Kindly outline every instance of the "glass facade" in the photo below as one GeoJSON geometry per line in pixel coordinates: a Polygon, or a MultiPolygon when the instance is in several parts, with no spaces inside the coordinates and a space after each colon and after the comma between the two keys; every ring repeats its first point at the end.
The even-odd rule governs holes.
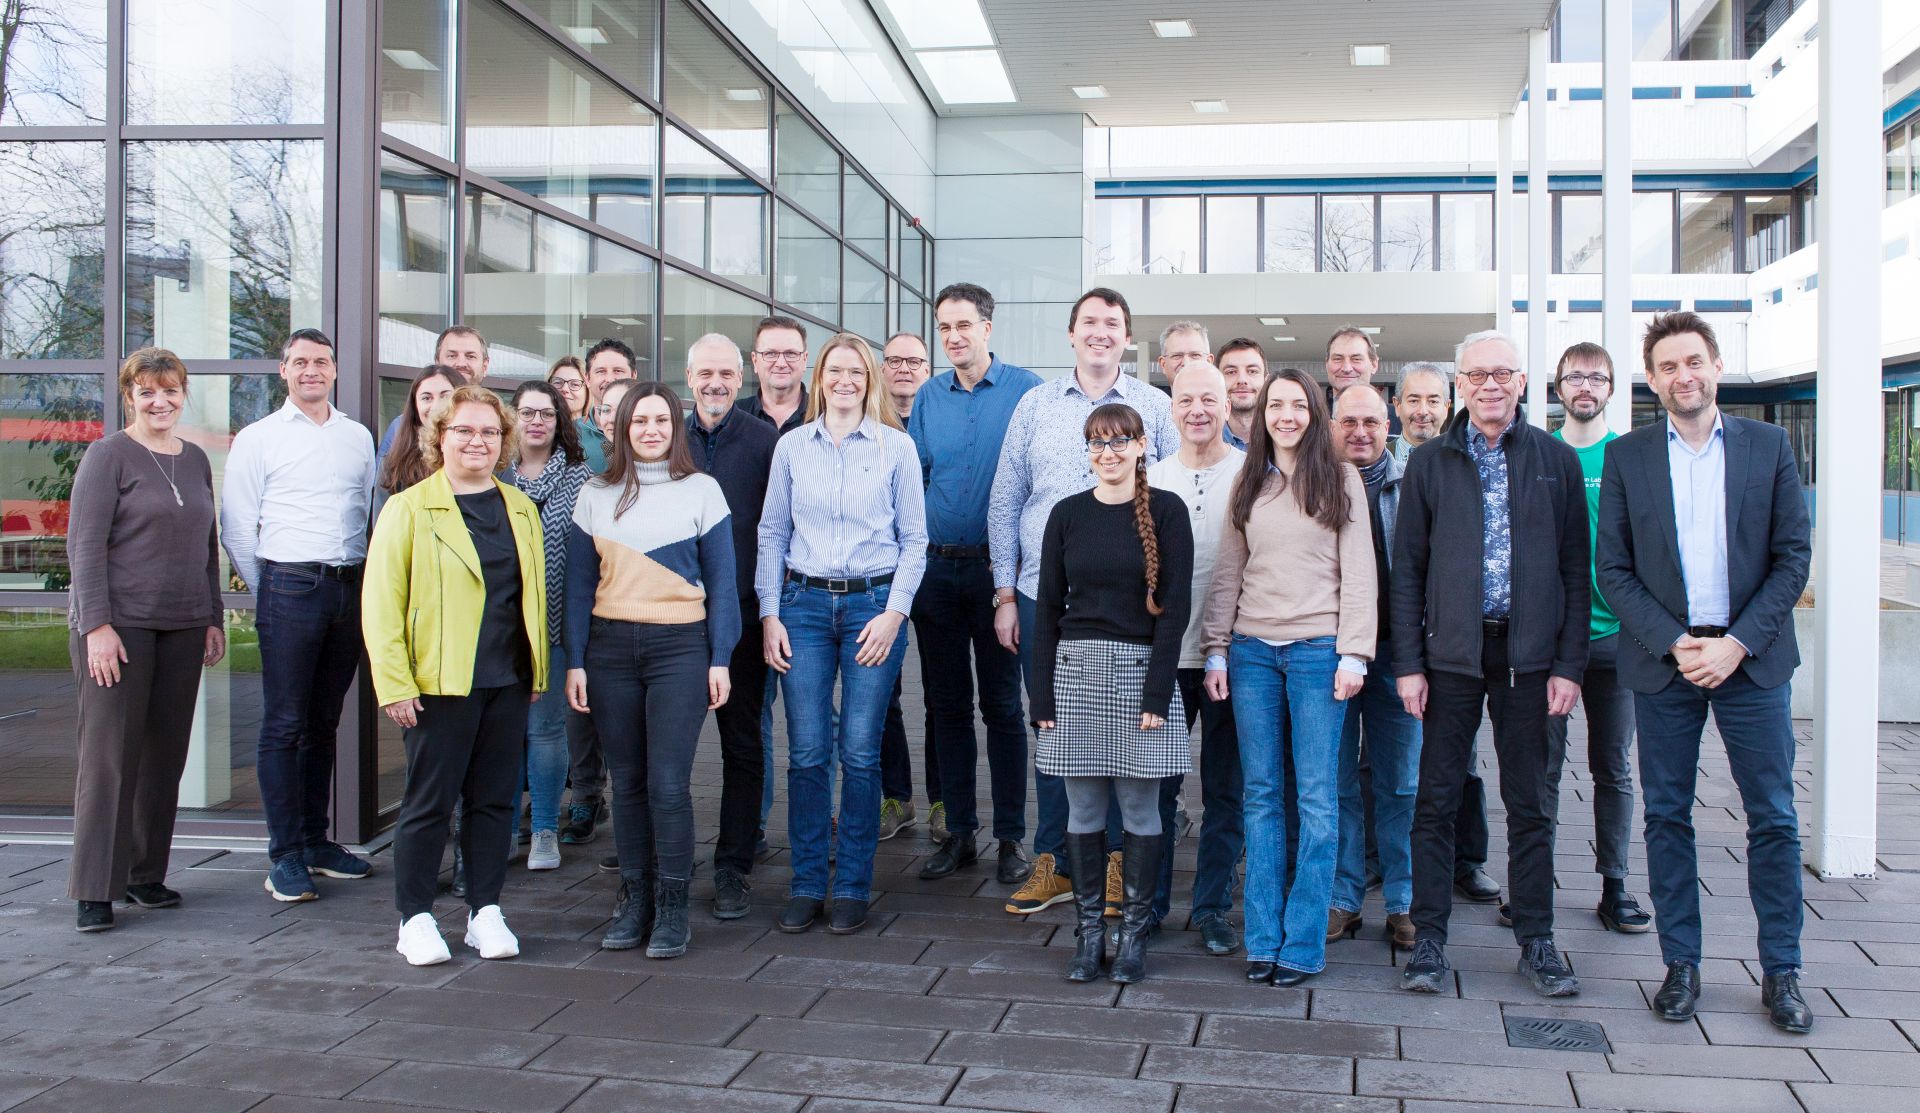
{"type": "MultiPolygon", "coordinates": [[[[1767,6],[1733,0],[1631,0],[1631,42],[1635,61],[1746,59],[1765,39],[1751,39],[1738,14],[1767,6]]],[[[1551,26],[1551,57],[1554,62],[1594,63],[1602,61],[1602,0],[1561,0],[1551,26]]]]}

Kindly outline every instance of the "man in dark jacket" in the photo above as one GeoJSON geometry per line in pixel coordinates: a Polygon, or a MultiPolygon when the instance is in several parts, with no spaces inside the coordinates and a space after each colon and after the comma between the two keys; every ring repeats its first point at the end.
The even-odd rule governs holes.
{"type": "Polygon", "coordinates": [[[1519,968],[1542,996],[1577,994],[1579,986],[1552,941],[1553,821],[1545,812],[1548,714],[1566,714],[1576,700],[1587,659],[1590,598],[1588,524],[1579,461],[1570,448],[1520,419],[1519,402],[1527,384],[1515,344],[1497,332],[1468,335],[1455,355],[1461,410],[1443,435],[1416,449],[1408,459],[1396,525],[1391,592],[1393,671],[1405,710],[1425,723],[1413,836],[1415,949],[1402,973],[1405,988],[1436,993],[1450,970],[1444,952],[1454,876],[1454,823],[1483,703],[1489,709],[1507,816],[1513,932],[1522,949],[1519,968]]]}

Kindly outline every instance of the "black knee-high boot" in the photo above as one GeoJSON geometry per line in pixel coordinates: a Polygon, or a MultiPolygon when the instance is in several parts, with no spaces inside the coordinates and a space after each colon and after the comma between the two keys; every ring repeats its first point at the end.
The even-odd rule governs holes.
{"type": "Polygon", "coordinates": [[[1166,840],[1161,834],[1142,835],[1123,831],[1123,883],[1124,901],[1118,941],[1110,973],[1110,980],[1121,985],[1137,982],[1145,977],[1144,956],[1155,893],[1166,840]]]}
{"type": "Polygon", "coordinates": [[[1068,833],[1065,837],[1065,851],[1071,876],[1076,914],[1076,947],[1066,975],[1070,981],[1085,982],[1099,978],[1105,954],[1105,942],[1103,920],[1105,901],[1105,831],[1087,833],[1068,833]]]}

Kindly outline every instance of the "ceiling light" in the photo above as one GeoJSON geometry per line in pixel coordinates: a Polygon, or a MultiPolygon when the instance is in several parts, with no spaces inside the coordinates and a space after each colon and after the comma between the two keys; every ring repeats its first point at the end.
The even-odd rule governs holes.
{"type": "Polygon", "coordinates": [[[1009,103],[1016,100],[1005,66],[997,50],[959,50],[932,52],[916,52],[915,57],[940,98],[947,104],[1009,103]]]}
{"type": "Polygon", "coordinates": [[[537,327],[540,332],[550,335],[561,336],[572,336],[568,330],[553,326],[542,325],[537,327]]]}
{"type": "Polygon", "coordinates": [[[578,44],[589,47],[608,43],[609,39],[605,32],[598,26],[563,26],[562,30],[578,44]]]}
{"type": "MultiPolygon", "coordinates": [[[[642,326],[645,322],[637,318],[626,316],[621,317],[609,317],[610,322],[621,326],[625,328],[630,328],[642,326]]],[[[664,339],[672,339],[669,337],[664,339]]]]}
{"type": "Polygon", "coordinates": [[[763,91],[756,87],[744,87],[742,88],[728,88],[725,92],[726,99],[735,102],[761,102],[764,98],[763,91]]]}
{"type": "Polygon", "coordinates": [[[1295,342],[1296,338],[1292,336],[1279,336],[1277,335],[1273,337],[1274,342],[1285,343],[1290,343],[1295,342]]]}
{"type": "Polygon", "coordinates": [[[1190,102],[1195,112],[1205,114],[1218,114],[1227,112],[1227,103],[1223,100],[1215,99],[1207,100],[1194,100],[1190,102]]]}
{"type": "Polygon", "coordinates": [[[1390,62],[1390,48],[1388,44],[1356,45],[1351,46],[1351,64],[1355,66],[1387,66],[1390,62]]]}
{"type": "Polygon", "coordinates": [[[1288,321],[1283,317],[1276,316],[1274,317],[1263,317],[1257,318],[1262,325],[1273,327],[1285,327],[1288,321]]]}
{"type": "Polygon", "coordinates": [[[1183,19],[1175,19],[1161,20],[1155,19],[1149,21],[1155,35],[1161,38],[1191,38],[1195,36],[1195,30],[1191,21],[1183,19]]]}
{"type": "Polygon", "coordinates": [[[399,67],[407,70],[427,72],[438,70],[438,66],[417,51],[410,49],[389,49],[382,50],[386,57],[399,67]]]}
{"type": "Polygon", "coordinates": [[[1380,334],[1383,328],[1379,326],[1359,326],[1359,330],[1364,334],[1371,336],[1380,334]]]}
{"type": "Polygon", "coordinates": [[[885,0],[885,4],[911,49],[917,50],[968,47],[987,47],[995,44],[979,0],[885,0]]]}
{"type": "Polygon", "coordinates": [[[1104,85],[1093,85],[1089,86],[1075,86],[1071,87],[1074,94],[1081,99],[1106,99],[1109,95],[1104,85]]]}

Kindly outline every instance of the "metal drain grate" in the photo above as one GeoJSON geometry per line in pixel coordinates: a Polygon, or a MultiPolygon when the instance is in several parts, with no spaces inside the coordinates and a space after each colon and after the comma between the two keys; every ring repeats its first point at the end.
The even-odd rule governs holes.
{"type": "Polygon", "coordinates": [[[1584,1021],[1509,1016],[1504,1020],[1509,1046],[1517,1048],[1604,1053],[1610,1053],[1611,1046],[1601,1024],[1584,1021]]]}

